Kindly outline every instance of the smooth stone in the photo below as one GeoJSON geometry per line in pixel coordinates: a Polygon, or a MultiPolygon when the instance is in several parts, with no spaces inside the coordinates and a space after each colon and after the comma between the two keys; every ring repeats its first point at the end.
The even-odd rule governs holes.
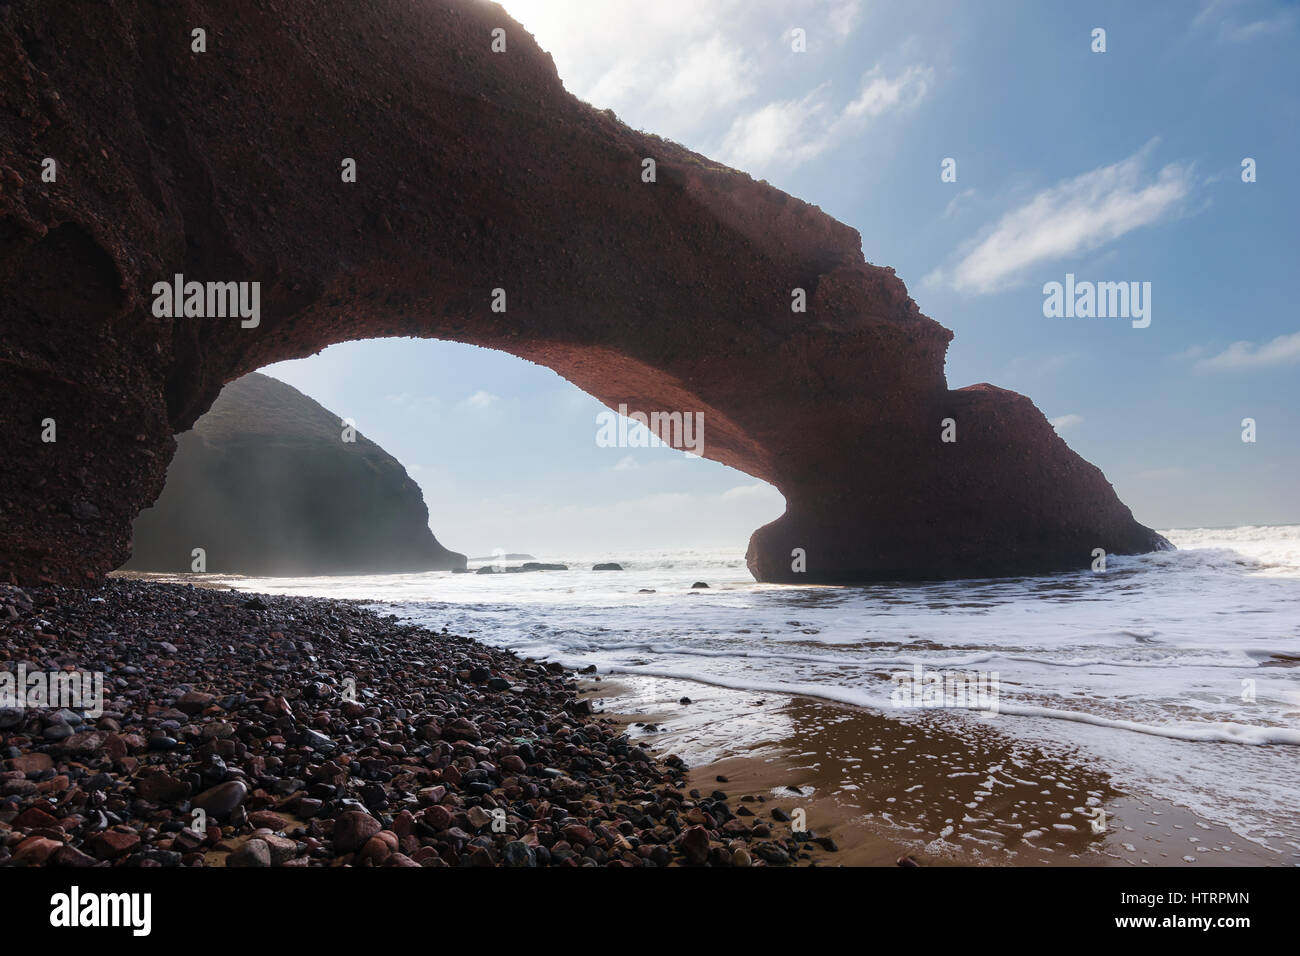
{"type": "Polygon", "coordinates": [[[215,700],[215,695],[201,692],[191,691],[180,696],[174,704],[177,709],[191,716],[199,714],[208,707],[212,705],[215,700]]]}
{"type": "Polygon", "coordinates": [[[42,836],[31,836],[19,843],[7,864],[14,866],[41,866],[64,845],[57,841],[42,836]]]}
{"type": "Polygon", "coordinates": [[[340,853],[352,852],[361,848],[368,840],[382,829],[380,822],[366,812],[351,810],[338,815],[334,824],[333,839],[336,850],[340,853]]]}
{"type": "Polygon", "coordinates": [[[692,865],[703,865],[707,860],[709,848],[709,838],[707,830],[702,826],[692,826],[684,832],[680,838],[679,845],[686,857],[687,862],[692,865]]]}
{"type": "Polygon", "coordinates": [[[309,729],[305,731],[302,737],[302,744],[311,747],[316,750],[324,750],[326,751],[335,749],[337,745],[334,741],[317,731],[309,729]]]}
{"type": "Polygon", "coordinates": [[[125,855],[138,846],[141,842],[139,834],[132,831],[122,831],[109,829],[95,834],[87,840],[87,844],[96,857],[102,860],[112,860],[125,855]]]}
{"type": "Polygon", "coordinates": [[[226,861],[227,867],[269,867],[271,863],[271,848],[263,838],[255,837],[248,840],[229,855],[226,861]]]}
{"type": "Polygon", "coordinates": [[[217,785],[196,796],[191,804],[193,808],[200,809],[213,816],[220,818],[226,817],[242,804],[248,793],[248,788],[242,781],[232,780],[217,785]]]}
{"type": "Polygon", "coordinates": [[[537,863],[535,851],[522,841],[511,841],[503,848],[503,861],[507,867],[536,867],[537,863]]]}
{"type": "Polygon", "coordinates": [[[42,753],[29,753],[13,758],[10,764],[13,770],[25,774],[40,773],[53,768],[53,760],[49,755],[42,753]]]}
{"type": "Polygon", "coordinates": [[[276,866],[284,865],[297,856],[298,849],[295,841],[287,837],[274,834],[263,834],[257,837],[267,845],[270,853],[271,865],[276,866]]]}

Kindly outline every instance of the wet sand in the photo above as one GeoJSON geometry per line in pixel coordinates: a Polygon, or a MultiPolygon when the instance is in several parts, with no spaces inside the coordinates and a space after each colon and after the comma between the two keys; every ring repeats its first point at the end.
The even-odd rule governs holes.
{"type": "Polygon", "coordinates": [[[1293,855],[1275,853],[1179,807],[1120,790],[1088,753],[1048,754],[999,730],[996,719],[972,721],[932,710],[896,718],[863,709],[806,698],[756,694],[676,680],[619,675],[590,681],[586,693],[623,722],[633,739],[656,754],[677,753],[693,765],[687,784],[705,793],[719,788],[764,818],[780,836],[789,835],[802,809],[807,831],[834,840],[837,852],[813,852],[818,865],[895,865],[904,856],[924,865],[1250,866],[1294,864],[1293,855]],[[773,808],[793,820],[772,819],[773,808]]]}

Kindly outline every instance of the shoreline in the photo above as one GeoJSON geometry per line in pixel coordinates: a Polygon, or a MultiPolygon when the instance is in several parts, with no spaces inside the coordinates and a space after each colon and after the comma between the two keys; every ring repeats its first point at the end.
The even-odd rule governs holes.
{"type": "MultiPolygon", "coordinates": [[[[1180,806],[1119,787],[1084,753],[1054,756],[986,725],[958,726],[944,714],[899,719],[859,707],[803,697],[780,698],[672,679],[617,674],[588,681],[585,693],[617,716],[632,737],[657,754],[685,748],[713,756],[688,771],[688,786],[702,790],[721,785],[770,823],[773,808],[788,816],[802,807],[809,831],[832,839],[838,852],[822,854],[821,865],[1022,866],[1286,866],[1293,862],[1286,853],[1273,852],[1180,806]],[[1093,823],[1099,807],[1105,814],[1104,831],[1095,833],[1093,823]]],[[[787,833],[791,824],[775,822],[774,829],[787,833]]]]}
{"type": "Polygon", "coordinates": [[[1085,760],[1050,756],[986,727],[956,729],[935,714],[909,720],[809,698],[760,695],[668,678],[581,675],[464,638],[381,616],[362,600],[276,596],[125,575],[95,589],[0,587],[0,668],[104,669],[107,703],[100,720],[52,720],[53,710],[0,711],[0,865],[398,865],[927,865],[1284,865],[1287,860],[1175,806],[1121,791],[1085,760]],[[190,833],[191,810],[200,803],[212,810],[209,827],[190,833]],[[1090,829],[1097,807],[1108,814],[1104,835],[1090,829]],[[700,760],[689,770],[674,750],[700,760]],[[354,679],[355,701],[340,693],[354,679]]]}

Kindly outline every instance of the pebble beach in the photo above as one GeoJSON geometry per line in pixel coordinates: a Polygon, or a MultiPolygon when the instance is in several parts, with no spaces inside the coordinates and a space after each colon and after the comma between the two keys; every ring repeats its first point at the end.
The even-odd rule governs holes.
{"type": "Polygon", "coordinates": [[[0,586],[0,671],[102,673],[102,712],[48,707],[0,708],[0,865],[81,867],[596,866],[777,866],[834,862],[836,846],[830,838],[792,829],[784,814],[726,792],[726,780],[688,786],[685,763],[671,754],[656,758],[627,737],[619,720],[594,712],[573,671],[380,615],[351,601],[265,595],[118,578],[96,589],[0,586]]]}

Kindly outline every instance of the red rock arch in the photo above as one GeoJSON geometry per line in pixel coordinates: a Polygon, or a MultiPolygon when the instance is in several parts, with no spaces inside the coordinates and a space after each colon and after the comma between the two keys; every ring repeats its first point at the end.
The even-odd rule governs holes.
{"type": "Polygon", "coordinates": [[[118,0],[66,6],[16,0],[0,16],[4,106],[0,144],[1,423],[11,445],[0,480],[0,571],[20,580],[86,581],[120,564],[129,552],[130,520],[159,494],[175,432],[190,427],[228,380],[275,361],[308,355],[334,342],[396,334],[443,338],[499,349],[548,366],[612,407],[705,413],[705,455],[775,484],[787,498],[787,514],[753,535],[748,562],[760,581],[849,581],[1030,572],[1088,566],[1092,548],[1134,553],[1164,542],[1134,520],[1099,471],[1069,450],[1027,398],[985,385],[950,392],[942,370],[950,332],[921,314],[892,270],[865,263],[859,234],[810,205],[660,138],[636,132],[564,92],[549,57],[495,5],[474,2],[385,0],[333,7],[328,18],[304,0],[222,5],[118,0]],[[180,274],[197,281],[259,281],[262,320],[251,330],[230,319],[160,319],[151,313],[153,283],[180,274]],[[508,53],[491,53],[490,30],[507,28],[508,53]],[[192,27],[208,29],[207,53],[190,52],[192,27]],[[957,419],[958,442],[939,442],[942,418],[957,419]],[[41,160],[56,158],[58,181],[40,182],[41,160]],[[57,420],[58,442],[41,442],[39,422],[57,420]],[[807,290],[807,313],[791,311],[792,289],[807,290]],[[506,313],[490,310],[492,289],[506,289],[506,313]],[[642,158],[656,159],[656,182],[642,182],[642,158]],[[357,183],[342,182],[343,159],[357,161],[357,183]],[[791,571],[793,548],[806,550],[807,571],[791,571]]]}

